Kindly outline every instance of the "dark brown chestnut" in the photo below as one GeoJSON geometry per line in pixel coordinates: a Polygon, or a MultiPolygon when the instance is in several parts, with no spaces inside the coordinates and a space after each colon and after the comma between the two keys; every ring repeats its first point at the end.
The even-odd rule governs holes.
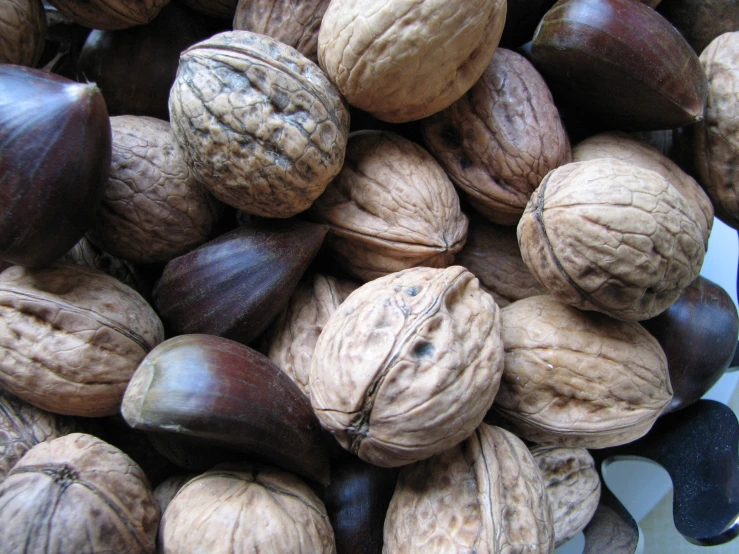
{"type": "Polygon", "coordinates": [[[660,315],[640,323],[659,341],[667,357],[669,373],[674,395],[664,414],[686,407],[701,398],[719,379],[727,369],[736,349],[739,332],[739,320],[736,307],[728,293],[718,285],[700,275],[683,293],[675,304],[660,315]]]}
{"type": "Polygon", "coordinates": [[[110,168],[111,148],[111,130],[105,102],[95,84],[80,84],[52,74],[20,66],[0,65],[0,201],[0,258],[23,266],[43,266],[63,255],[83,236],[100,204],[110,168]]]}

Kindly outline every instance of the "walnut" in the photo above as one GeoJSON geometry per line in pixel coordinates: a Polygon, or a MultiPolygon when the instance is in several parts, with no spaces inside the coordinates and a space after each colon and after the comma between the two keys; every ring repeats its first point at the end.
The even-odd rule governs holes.
{"type": "Polygon", "coordinates": [[[437,162],[420,146],[394,133],[379,131],[362,131],[351,134],[343,169],[313,206],[310,213],[318,220],[331,226],[326,241],[346,270],[365,281],[415,266],[446,267],[452,263],[454,254],[462,248],[466,237],[468,221],[460,209],[459,199],[453,185],[437,162]]]}
{"type": "Polygon", "coordinates": [[[62,414],[98,417],[117,413],[129,380],[144,356],[164,338],[162,323],[152,309],[139,294],[116,279],[91,268],[68,264],[56,264],[45,268],[31,269],[14,266],[0,274],[0,385],[13,394],[42,409],[62,414]]]}
{"type": "Polygon", "coordinates": [[[388,122],[402,122],[422,118],[444,109],[464,94],[478,79],[490,61],[500,40],[505,22],[506,2],[502,0],[384,0],[380,2],[359,2],[355,0],[333,0],[324,16],[318,39],[319,62],[350,104],[388,122]]]}
{"type": "Polygon", "coordinates": [[[466,441],[430,459],[402,468],[385,521],[383,552],[396,554],[429,553],[461,553],[494,554],[513,553],[544,554],[553,552],[553,524],[551,511],[541,474],[532,455],[521,440],[505,430],[483,423],[466,441]]]}
{"type": "Polygon", "coordinates": [[[77,425],[74,419],[47,412],[39,409],[14,396],[0,388],[0,483],[5,479],[8,473],[23,455],[32,447],[41,442],[54,439],[77,431],[77,425]]]}
{"type": "Polygon", "coordinates": [[[126,0],[49,0],[49,4],[57,8],[62,15],[83,26],[103,30],[118,30],[146,24],[156,17],[163,7],[168,4],[170,0],[138,0],[134,1],[126,0]]]}
{"type": "Polygon", "coordinates": [[[165,262],[185,253],[208,240],[219,212],[215,201],[201,184],[195,178],[170,132],[170,123],[150,117],[126,115],[111,118],[112,148],[110,177],[106,186],[102,205],[87,235],[91,241],[112,254],[135,263],[148,263],[165,262]]]}
{"type": "Polygon", "coordinates": [[[579,311],[548,296],[538,296],[517,301],[501,310],[505,359],[503,376],[493,408],[507,419],[519,436],[541,444],[591,448],[601,448],[619,445],[635,440],[646,434],[673,397],[665,354],[657,341],[639,323],[619,321],[600,313],[579,311]]]}
{"type": "Polygon", "coordinates": [[[464,246],[455,258],[455,263],[465,267],[480,280],[481,288],[492,295],[499,307],[503,307],[518,299],[547,293],[546,291],[532,275],[522,259],[514,227],[495,225],[479,217],[472,217],[470,221],[467,238],[464,246]]]}
{"type": "Polygon", "coordinates": [[[34,67],[39,60],[44,49],[47,24],[43,6],[41,0],[8,0],[0,3],[0,63],[22,65],[34,67]]]}
{"type": "Polygon", "coordinates": [[[622,132],[607,132],[594,135],[579,143],[572,151],[572,157],[575,162],[586,161],[601,158],[614,158],[657,172],[671,183],[686,199],[693,212],[695,220],[700,227],[706,249],[713,223],[714,210],[710,200],[705,192],[695,180],[687,174],[674,162],[655,148],[622,132]]]}
{"type": "Polygon", "coordinates": [[[580,309],[600,311],[622,320],[644,320],[658,315],[678,299],[683,290],[698,276],[705,253],[700,225],[696,222],[693,211],[679,191],[658,173],[615,159],[598,159],[568,164],[550,172],[531,198],[517,229],[522,257],[532,273],[553,296],[580,309]]]}
{"type": "Polygon", "coordinates": [[[421,128],[425,144],[447,172],[454,183],[466,193],[471,205],[478,211],[494,222],[505,225],[514,225],[518,222],[531,195],[549,171],[571,160],[569,140],[550,92],[544,80],[531,63],[522,56],[510,50],[498,49],[479,81],[461,98],[449,107],[422,122],[421,128]]]}
{"type": "Polygon", "coordinates": [[[245,212],[259,216],[287,218],[307,209],[339,171],[343,162],[349,125],[349,112],[337,90],[317,66],[292,48],[266,36],[244,31],[232,31],[218,34],[182,52],[176,80],[170,92],[169,108],[173,134],[186,153],[193,171],[218,199],[245,212]]]}
{"type": "Polygon", "coordinates": [[[188,482],[199,475],[196,473],[183,473],[170,476],[163,481],[154,489],[153,494],[163,514],[164,512],[171,501],[180,489],[188,482]]]}
{"type": "Polygon", "coordinates": [[[131,459],[118,449],[89,434],[74,433],[48,442],[40,443],[27,452],[0,486],[0,551],[7,553],[16,552],[54,554],[101,552],[136,554],[153,554],[160,513],[145,475],[131,459]]]}
{"type": "Polygon", "coordinates": [[[593,459],[589,452],[583,448],[554,447],[536,446],[530,450],[542,474],[553,516],[555,547],[561,546],[581,531],[591,520],[599,504],[601,485],[600,478],[593,459]]]}
{"type": "Polygon", "coordinates": [[[323,503],[308,485],[292,474],[264,466],[245,464],[222,464],[187,482],[170,502],[162,518],[159,540],[159,553],[164,554],[186,554],[200,552],[211,554],[232,554],[236,552],[264,552],[302,554],[334,554],[336,550],[333,532],[323,503]]]}
{"type": "Polygon", "coordinates": [[[292,0],[240,0],[236,9],[233,25],[234,30],[245,30],[263,34],[269,36],[294,48],[314,63],[318,63],[317,47],[318,35],[322,19],[331,0],[305,0],[296,3],[292,0]]]}
{"type": "Polygon", "coordinates": [[[309,383],[311,362],[317,341],[327,321],[340,305],[360,284],[346,280],[340,280],[328,275],[315,274],[301,280],[291,297],[288,306],[273,326],[268,348],[268,357],[297,383],[306,396],[311,396],[309,383]]]}
{"type": "Polygon", "coordinates": [[[461,266],[454,266],[446,269],[414,268],[371,281],[353,292],[330,318],[318,340],[312,361],[310,380],[312,405],[322,425],[332,433],[343,447],[370,463],[385,467],[395,467],[426,458],[453,446],[468,437],[482,420],[497,391],[502,367],[502,344],[500,339],[499,310],[492,298],[479,288],[478,280],[461,266]]]}
{"type": "Polygon", "coordinates": [[[739,31],[723,33],[712,40],[699,57],[707,76],[709,91],[703,120],[694,126],[694,149],[695,165],[700,181],[714,205],[716,216],[731,227],[739,230],[739,180],[736,175],[736,168],[739,163],[739,120],[737,116],[737,93],[739,89],[739,31]]]}

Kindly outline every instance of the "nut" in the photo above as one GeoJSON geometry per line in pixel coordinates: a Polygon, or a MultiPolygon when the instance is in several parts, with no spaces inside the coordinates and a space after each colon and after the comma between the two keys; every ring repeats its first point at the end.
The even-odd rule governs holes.
{"type": "Polygon", "coordinates": [[[170,0],[137,0],[133,2],[126,0],[87,0],[83,1],[75,0],[50,0],[49,3],[58,9],[62,14],[78,24],[95,29],[108,30],[115,30],[124,29],[138,25],[144,25],[152,20],[170,0]]]}
{"type": "Polygon", "coordinates": [[[343,447],[368,462],[385,467],[395,467],[432,456],[466,439],[482,420],[496,393],[502,368],[502,345],[499,332],[499,309],[491,297],[480,289],[477,279],[462,267],[454,266],[446,269],[414,268],[371,281],[353,292],[330,318],[318,340],[311,365],[311,403],[322,425],[332,433],[343,447]]]}
{"type": "Polygon", "coordinates": [[[47,24],[42,2],[38,0],[8,0],[0,4],[0,63],[22,65],[34,67],[38,61],[44,49],[47,24]]]}

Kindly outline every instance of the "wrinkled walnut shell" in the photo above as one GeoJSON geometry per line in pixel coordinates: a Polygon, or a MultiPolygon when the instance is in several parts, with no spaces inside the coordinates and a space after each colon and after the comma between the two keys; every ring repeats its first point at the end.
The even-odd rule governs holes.
{"type": "Polygon", "coordinates": [[[107,30],[113,30],[124,29],[138,25],[144,25],[152,20],[170,0],[83,0],[50,0],[49,3],[58,9],[60,13],[80,25],[94,29],[107,30]]]}
{"type": "Polygon", "coordinates": [[[453,446],[468,437],[482,420],[496,393],[502,368],[502,345],[499,332],[499,309],[491,297],[479,288],[478,280],[461,266],[454,266],[446,269],[414,268],[371,281],[353,292],[330,318],[318,340],[311,365],[311,403],[322,425],[332,433],[343,447],[370,463],[385,467],[395,467],[426,458],[453,446]]]}
{"type": "Polygon", "coordinates": [[[44,49],[47,24],[43,6],[41,0],[6,0],[0,4],[0,63],[22,65],[34,67],[38,61],[44,49]]]}

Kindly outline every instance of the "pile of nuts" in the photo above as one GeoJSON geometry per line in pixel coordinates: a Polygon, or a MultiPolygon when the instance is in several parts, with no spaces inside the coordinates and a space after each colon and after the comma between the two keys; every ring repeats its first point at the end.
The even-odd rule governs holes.
{"type": "MultiPolygon", "coordinates": [[[[658,416],[701,396],[729,365],[739,330],[734,304],[724,303],[732,328],[697,390],[683,391],[674,359],[645,321],[666,315],[697,286],[715,215],[739,229],[739,132],[735,91],[739,85],[739,9],[727,0],[715,0],[736,24],[699,20],[706,50],[696,51],[688,21],[677,18],[673,25],[650,4],[630,0],[564,0],[524,4],[523,0],[188,0],[6,1],[0,8],[0,352],[0,553],[412,553],[551,552],[586,527],[598,507],[601,482],[590,450],[621,445],[647,435],[658,416]]],[[[691,0],[662,0],[674,8],[691,0]]]]}

